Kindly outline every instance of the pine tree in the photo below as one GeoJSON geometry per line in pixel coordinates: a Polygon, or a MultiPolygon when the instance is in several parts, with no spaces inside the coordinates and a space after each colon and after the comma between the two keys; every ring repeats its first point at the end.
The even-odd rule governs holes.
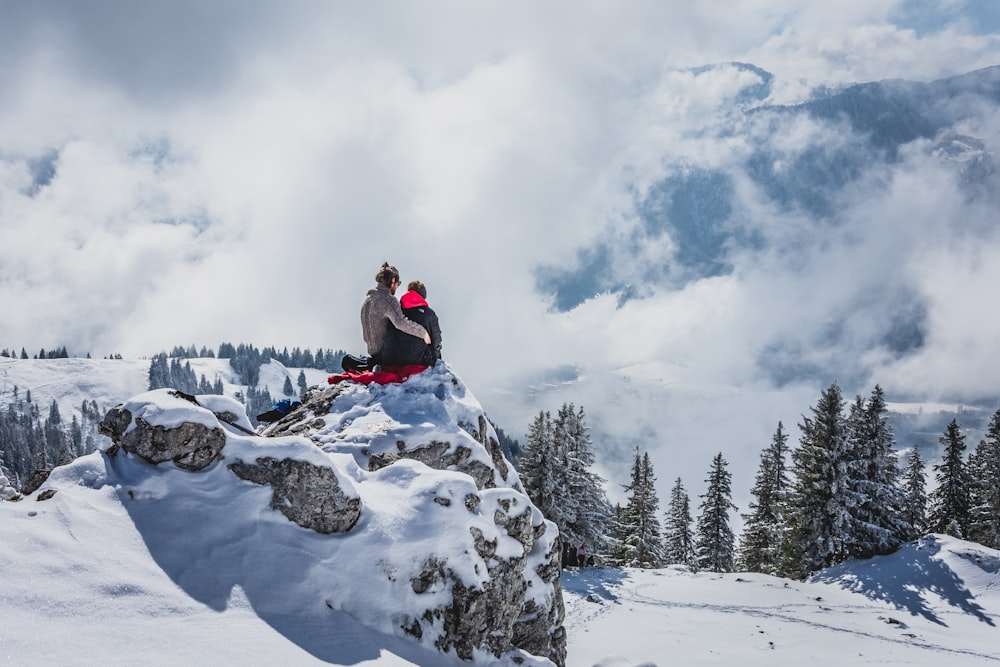
{"type": "MultiPolygon", "coordinates": [[[[301,370],[297,378],[297,385],[300,392],[300,396],[304,395],[308,388],[307,381],[304,371],[305,370],[301,370]]],[[[319,359],[319,357],[316,358],[319,359]]]]}
{"type": "Polygon", "coordinates": [[[964,462],[965,436],[961,432],[956,420],[953,418],[938,442],[946,447],[942,462],[933,467],[938,485],[930,494],[930,508],[928,521],[930,532],[945,533],[962,539],[966,537],[969,522],[971,481],[964,462]]]}
{"type": "Polygon", "coordinates": [[[987,429],[986,438],[981,441],[969,459],[968,469],[971,476],[969,538],[985,546],[1000,550],[1000,408],[993,415],[987,429]]]}
{"type": "Polygon", "coordinates": [[[927,521],[927,509],[926,478],[925,465],[916,447],[914,447],[906,459],[906,465],[903,475],[903,486],[904,492],[901,518],[912,529],[906,540],[916,539],[924,531],[927,521]]]}
{"type": "Polygon", "coordinates": [[[62,421],[57,401],[53,399],[49,409],[49,413],[44,426],[44,450],[46,464],[55,465],[64,463],[71,459],[67,442],[67,436],[62,427],[62,421]]]}
{"type": "Polygon", "coordinates": [[[156,354],[151,360],[148,376],[148,389],[152,390],[171,386],[171,380],[168,359],[165,353],[156,354]]]}
{"type": "Polygon", "coordinates": [[[727,469],[727,463],[720,452],[714,457],[707,481],[708,486],[705,494],[701,496],[700,512],[697,523],[697,535],[695,549],[695,563],[699,569],[717,572],[732,572],[734,568],[734,536],[729,524],[729,509],[737,510],[731,499],[731,475],[727,469]]]}
{"type": "Polygon", "coordinates": [[[783,515],[789,484],[786,468],[787,442],[788,437],[780,420],[770,446],[762,452],[760,464],[751,493],[755,500],[750,503],[750,513],[743,516],[745,523],[739,556],[739,566],[743,571],[776,574],[780,568],[779,551],[784,524],[783,515]]]}
{"type": "Polygon", "coordinates": [[[68,444],[69,444],[71,458],[75,458],[83,455],[87,453],[84,449],[84,435],[79,421],[76,415],[74,414],[71,421],[68,444]]]}
{"type": "Polygon", "coordinates": [[[559,525],[561,534],[574,546],[584,545],[590,553],[600,553],[604,551],[611,509],[603,488],[605,480],[592,471],[595,459],[589,428],[586,426],[584,408],[575,409],[574,404],[564,404],[558,412],[554,427],[554,447],[561,460],[561,469],[557,470],[559,503],[562,507],[562,521],[559,525]]]}
{"type": "Polygon", "coordinates": [[[286,375],[282,390],[283,396],[294,396],[294,388],[291,381],[290,376],[286,375]]]}
{"type": "Polygon", "coordinates": [[[847,533],[850,520],[847,504],[847,479],[845,456],[847,448],[847,431],[843,411],[843,400],[839,386],[834,382],[821,396],[815,407],[811,409],[813,417],[803,419],[799,448],[792,452],[794,478],[786,516],[787,526],[782,543],[782,574],[795,578],[802,578],[815,571],[843,561],[848,555],[844,537],[847,533]]]}
{"type": "Polygon", "coordinates": [[[529,428],[523,453],[520,462],[520,479],[527,495],[546,518],[550,518],[552,500],[554,496],[554,463],[553,459],[554,439],[553,427],[550,412],[540,411],[529,428]]]}
{"type": "Polygon", "coordinates": [[[851,556],[863,558],[890,553],[895,550],[913,529],[901,519],[902,491],[898,484],[893,432],[887,418],[888,411],[881,386],[876,385],[867,404],[859,395],[851,408],[848,423],[847,450],[845,454],[847,481],[846,498],[850,515],[849,529],[845,537],[847,549],[851,556]]]}
{"type": "Polygon", "coordinates": [[[555,523],[565,544],[576,547],[583,543],[591,553],[599,553],[604,550],[609,527],[610,507],[603,490],[604,480],[590,470],[594,462],[593,449],[582,407],[578,412],[572,404],[564,404],[553,421],[549,412],[540,412],[529,429],[527,443],[519,463],[522,482],[529,496],[545,517],[555,523]]]}
{"type": "Polygon", "coordinates": [[[692,529],[692,519],[689,496],[683,486],[681,478],[678,476],[671,491],[671,497],[665,517],[664,552],[664,559],[666,564],[679,564],[694,566],[694,537],[692,529]]]}
{"type": "Polygon", "coordinates": [[[266,386],[261,390],[257,390],[255,386],[248,386],[246,393],[246,398],[244,402],[248,415],[253,426],[257,427],[259,423],[256,418],[256,415],[262,413],[275,403],[269,392],[269,388],[266,386]]]}
{"type": "Polygon", "coordinates": [[[655,490],[655,477],[648,453],[640,455],[638,448],[635,453],[630,484],[625,487],[629,495],[628,503],[621,513],[620,522],[619,550],[615,555],[616,562],[625,567],[654,568],[661,567],[665,560],[661,538],[659,521],[657,517],[659,502],[655,490]]]}
{"type": "Polygon", "coordinates": [[[520,461],[523,451],[518,440],[507,434],[502,427],[497,424],[487,415],[487,420],[493,427],[496,432],[497,436],[502,452],[507,459],[515,464],[515,468],[519,469],[520,461]]]}

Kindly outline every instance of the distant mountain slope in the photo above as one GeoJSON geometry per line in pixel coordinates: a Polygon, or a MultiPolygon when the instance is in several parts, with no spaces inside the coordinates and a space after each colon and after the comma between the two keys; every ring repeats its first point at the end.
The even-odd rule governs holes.
{"type": "Polygon", "coordinates": [[[774,76],[749,64],[733,63],[693,70],[695,76],[726,68],[755,74],[756,80],[690,130],[690,140],[712,159],[699,159],[665,153],[666,176],[635,193],[636,228],[627,231],[610,229],[592,245],[580,248],[574,266],[540,266],[537,273],[539,290],[552,295],[554,308],[567,311],[599,293],[612,292],[627,300],[642,295],[642,280],[679,285],[695,279],[728,273],[732,267],[729,257],[734,250],[764,247],[780,241],[760,236],[751,213],[760,203],[753,206],[739,186],[747,177],[767,203],[817,222],[829,221],[841,212],[844,190],[863,179],[878,177],[877,170],[897,160],[901,148],[919,139],[940,140],[944,158],[957,142],[967,147],[964,158],[955,162],[973,182],[988,178],[996,171],[982,161],[993,162],[980,137],[969,137],[964,122],[1000,107],[1000,65],[930,83],[889,80],[818,91],[812,99],[796,105],[772,106],[761,98],[769,91],[774,76]],[[673,250],[661,265],[645,262],[637,274],[622,266],[626,259],[650,254],[641,251],[650,242],[669,237],[673,250]],[[802,136],[802,119],[826,125],[827,131],[802,136]],[[734,151],[729,161],[718,158],[728,151],[734,151]]]}

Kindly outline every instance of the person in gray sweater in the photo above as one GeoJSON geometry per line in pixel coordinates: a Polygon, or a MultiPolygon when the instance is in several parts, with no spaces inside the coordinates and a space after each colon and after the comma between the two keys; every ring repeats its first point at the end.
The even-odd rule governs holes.
{"type": "Polygon", "coordinates": [[[381,353],[387,337],[389,327],[393,327],[405,333],[423,340],[426,344],[431,345],[431,337],[425,328],[404,316],[399,302],[394,295],[400,284],[398,269],[384,262],[376,277],[376,287],[368,291],[361,308],[361,322],[363,335],[370,358],[369,367],[381,363],[381,353]]]}

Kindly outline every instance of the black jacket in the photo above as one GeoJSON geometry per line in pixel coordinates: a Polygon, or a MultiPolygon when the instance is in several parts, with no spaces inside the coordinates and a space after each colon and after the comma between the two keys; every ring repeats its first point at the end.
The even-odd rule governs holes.
{"type": "Polygon", "coordinates": [[[442,338],[438,318],[434,310],[430,308],[425,299],[411,289],[401,297],[402,312],[409,319],[423,326],[429,334],[432,342],[428,346],[422,339],[406,333],[394,327],[390,327],[381,353],[380,364],[391,366],[418,365],[432,366],[441,358],[442,338]]]}

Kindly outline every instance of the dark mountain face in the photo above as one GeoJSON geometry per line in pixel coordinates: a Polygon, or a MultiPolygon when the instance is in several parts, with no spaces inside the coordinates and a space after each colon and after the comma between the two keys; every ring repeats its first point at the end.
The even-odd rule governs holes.
{"type": "MultiPolygon", "coordinates": [[[[539,266],[536,273],[539,290],[552,296],[555,309],[568,311],[594,295],[606,292],[617,294],[621,302],[644,296],[641,285],[647,280],[679,288],[691,281],[732,271],[732,252],[776,247],[781,241],[762,235],[734,185],[742,179],[753,185],[754,194],[778,211],[797,216],[804,227],[837,225],[850,189],[879,179],[900,160],[900,151],[920,138],[934,143],[934,155],[953,164],[971,197],[991,196],[984,182],[997,177],[983,138],[964,135],[960,125],[986,110],[995,110],[1000,103],[1000,66],[929,83],[890,80],[816,92],[812,100],[793,106],[751,105],[769,94],[772,75],[749,65],[736,66],[760,78],[734,98],[716,125],[698,129],[705,141],[738,138],[749,146],[744,158],[724,168],[706,168],[677,164],[665,177],[634,197],[637,226],[624,236],[610,229],[597,244],[579,248],[574,266],[539,266]],[[805,120],[828,129],[813,140],[789,149],[788,135],[795,124],[805,120]],[[657,244],[671,247],[665,262],[628,267],[641,248],[657,244]]],[[[920,340],[909,321],[894,326],[892,346],[905,347],[920,340]]]]}

